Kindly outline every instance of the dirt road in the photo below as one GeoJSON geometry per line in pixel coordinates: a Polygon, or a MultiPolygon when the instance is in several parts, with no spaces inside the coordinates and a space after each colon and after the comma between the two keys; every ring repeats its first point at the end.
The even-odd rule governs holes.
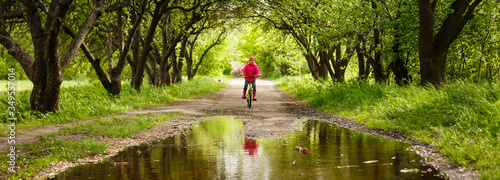
{"type": "MultiPolygon", "coordinates": [[[[258,133],[258,136],[264,138],[278,133],[294,131],[298,122],[306,116],[311,116],[311,113],[305,114],[291,109],[292,104],[305,106],[305,103],[293,100],[271,81],[259,79],[257,81],[257,101],[253,101],[251,109],[246,106],[246,100],[241,98],[243,91],[244,81],[241,77],[232,80],[224,90],[217,93],[194,98],[186,100],[178,101],[175,105],[171,104],[146,110],[130,112],[127,115],[170,112],[181,111],[194,118],[218,115],[234,116],[243,117],[252,121],[251,125],[248,127],[254,133],[258,133]]],[[[308,112],[314,112],[311,108],[308,112]]]]}

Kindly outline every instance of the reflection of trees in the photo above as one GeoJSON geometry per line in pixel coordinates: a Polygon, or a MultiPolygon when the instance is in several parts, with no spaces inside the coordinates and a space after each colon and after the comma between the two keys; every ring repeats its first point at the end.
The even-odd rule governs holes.
{"type": "Polygon", "coordinates": [[[358,179],[362,178],[379,179],[410,179],[419,178],[417,173],[400,173],[401,168],[420,168],[418,155],[406,153],[405,149],[408,145],[394,141],[360,133],[347,129],[337,127],[329,123],[320,121],[309,121],[301,126],[298,132],[283,135],[283,139],[259,139],[258,141],[250,136],[237,137],[234,128],[241,130],[242,122],[234,121],[221,124],[206,122],[194,127],[181,135],[168,138],[158,143],[138,147],[134,147],[121,153],[111,160],[115,162],[130,162],[130,165],[120,166],[115,167],[102,165],[89,169],[92,179],[109,179],[106,174],[117,174],[114,179],[142,179],[146,177],[152,179],[187,179],[195,177],[201,179],[226,179],[237,176],[246,179],[245,177],[265,177],[271,179],[282,179],[291,176],[296,177],[297,173],[302,173],[315,179],[331,179],[333,174],[338,179],[358,179]],[[305,155],[293,150],[294,145],[305,147],[311,150],[311,154],[305,155]],[[256,154],[259,147],[259,156],[248,156],[241,153],[242,149],[247,151],[249,155],[256,154]],[[371,164],[362,162],[377,160],[371,164]],[[220,142],[227,143],[221,146],[220,142]],[[232,148],[237,148],[235,152],[232,148]],[[215,131],[220,133],[208,132],[215,131]]]}
{"type": "MultiPolygon", "coordinates": [[[[290,138],[294,140],[288,140],[291,146],[298,145],[305,146],[311,150],[311,161],[316,165],[320,162],[328,162],[327,168],[335,168],[341,166],[347,167],[341,169],[342,173],[349,179],[367,175],[376,179],[382,179],[387,178],[391,179],[404,177],[410,175],[401,173],[399,169],[411,167],[419,167],[418,159],[417,155],[405,152],[405,149],[408,145],[389,139],[382,138],[357,132],[349,129],[337,127],[331,123],[314,120],[309,120],[304,124],[302,128],[305,133],[300,133],[290,138]],[[376,163],[364,163],[362,162],[376,160],[376,163]],[[359,174],[360,170],[364,174],[359,174]]],[[[330,172],[322,172],[327,169],[319,168],[315,169],[317,175],[332,173],[330,172]]]]}

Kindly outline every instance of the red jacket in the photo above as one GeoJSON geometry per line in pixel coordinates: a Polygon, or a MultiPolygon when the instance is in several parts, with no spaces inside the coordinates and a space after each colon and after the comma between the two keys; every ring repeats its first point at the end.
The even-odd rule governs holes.
{"type": "Polygon", "coordinates": [[[256,63],[253,63],[253,65],[251,65],[248,63],[249,64],[245,65],[241,72],[241,73],[246,75],[248,76],[244,78],[246,79],[244,80],[253,81],[257,78],[253,77],[247,77],[249,76],[258,75],[256,74],[261,74],[259,69],[256,63]]]}

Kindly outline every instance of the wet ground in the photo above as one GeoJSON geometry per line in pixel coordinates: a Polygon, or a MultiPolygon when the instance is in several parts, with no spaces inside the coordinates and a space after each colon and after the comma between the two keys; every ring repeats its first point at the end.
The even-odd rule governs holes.
{"type": "Polygon", "coordinates": [[[360,180],[365,179],[443,179],[435,169],[427,165],[422,158],[414,152],[406,149],[412,145],[397,141],[366,134],[340,127],[334,124],[322,121],[314,120],[301,121],[293,132],[269,135],[265,136],[252,126],[256,121],[228,116],[213,116],[197,122],[177,135],[138,146],[128,148],[107,161],[95,164],[74,167],[54,177],[53,179],[223,179],[352,179],[360,180]]]}

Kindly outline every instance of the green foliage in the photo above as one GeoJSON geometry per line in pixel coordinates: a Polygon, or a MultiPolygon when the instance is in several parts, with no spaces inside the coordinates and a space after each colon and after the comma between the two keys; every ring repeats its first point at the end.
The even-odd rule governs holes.
{"type": "Polygon", "coordinates": [[[491,83],[495,83],[500,77],[500,65],[497,60],[499,59],[500,49],[498,48],[500,45],[500,34],[497,33],[500,32],[498,24],[500,23],[499,6],[499,2],[497,0],[493,1],[483,1],[476,10],[474,18],[469,21],[461,33],[459,38],[451,45],[449,55],[448,53],[449,64],[447,67],[447,78],[455,80],[472,80],[476,82],[482,80],[491,83]]]}
{"type": "Polygon", "coordinates": [[[283,90],[288,91],[300,98],[308,101],[318,109],[348,117],[371,128],[400,131],[411,139],[415,139],[421,142],[430,144],[436,147],[445,155],[461,165],[473,167],[481,173],[483,177],[498,177],[500,158],[498,158],[500,141],[500,86],[496,85],[467,83],[461,82],[445,85],[437,89],[430,87],[410,86],[404,87],[375,84],[361,83],[354,81],[349,81],[343,84],[338,84],[327,82],[315,81],[309,77],[286,77],[279,80],[278,84],[283,90]]]}
{"type": "MultiPolygon", "coordinates": [[[[229,41],[225,40],[220,44],[210,49],[210,51],[204,56],[203,61],[198,70],[196,75],[214,75],[219,76],[224,74],[228,75],[231,73],[223,73],[230,71],[231,67],[229,54],[228,50],[230,39],[229,41]]],[[[201,56],[204,52],[215,40],[214,38],[220,34],[219,29],[215,29],[204,33],[198,37],[197,44],[193,58],[193,62],[194,60],[193,66],[195,66],[201,56]]]]}
{"type": "MultiPolygon", "coordinates": [[[[59,112],[53,113],[41,114],[30,110],[30,106],[29,101],[30,91],[21,91],[16,93],[16,116],[18,119],[16,126],[16,132],[21,132],[30,129],[42,126],[57,124],[73,121],[90,117],[106,115],[119,113],[131,110],[141,109],[168,103],[173,100],[191,97],[202,94],[217,92],[226,86],[226,83],[218,82],[219,79],[225,80],[222,82],[228,82],[226,77],[214,77],[200,76],[192,80],[183,82],[182,84],[175,84],[165,87],[144,87],[142,91],[138,92],[127,84],[123,84],[123,91],[121,95],[113,97],[108,94],[99,82],[91,82],[87,84],[77,85],[70,87],[63,87],[61,90],[59,112]]],[[[9,131],[6,126],[1,126],[0,131],[0,135],[6,136],[9,131]]],[[[4,125],[8,116],[6,111],[2,111],[0,116],[3,120],[4,125]]],[[[7,102],[7,92],[0,95],[0,100],[7,102]]],[[[3,109],[7,109],[8,103],[3,101],[0,105],[3,109]]]]}
{"type": "Polygon", "coordinates": [[[237,49],[240,53],[237,59],[244,64],[248,63],[248,57],[253,56],[256,58],[256,63],[261,71],[262,75],[268,78],[276,78],[287,75],[298,75],[300,71],[306,71],[301,73],[307,73],[308,69],[304,58],[292,38],[288,36],[284,36],[276,30],[265,30],[257,26],[247,25],[239,32],[238,37],[239,42],[237,49]]]}

